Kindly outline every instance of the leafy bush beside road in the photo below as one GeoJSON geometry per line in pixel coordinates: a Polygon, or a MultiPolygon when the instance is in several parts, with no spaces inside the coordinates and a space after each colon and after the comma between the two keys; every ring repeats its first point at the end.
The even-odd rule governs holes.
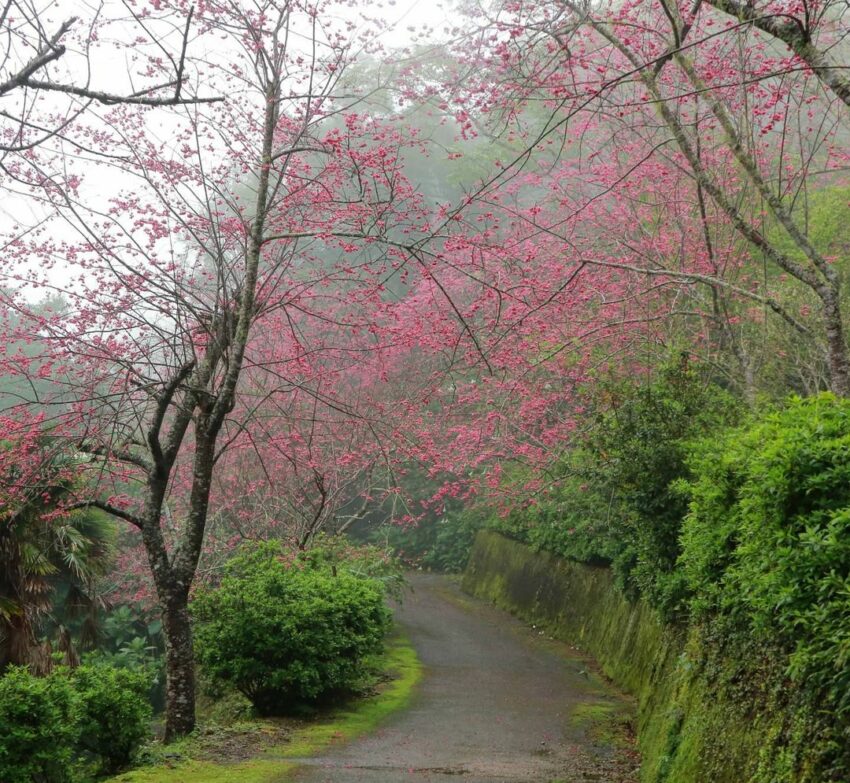
{"type": "Polygon", "coordinates": [[[363,678],[367,657],[380,651],[390,623],[383,584],[375,578],[357,576],[321,562],[287,561],[279,545],[273,541],[247,548],[232,560],[219,587],[200,592],[192,605],[196,624],[196,648],[198,660],[208,675],[233,685],[248,698],[262,715],[285,713],[300,701],[313,701],[331,693],[352,688],[363,678]]]}
{"type": "Polygon", "coordinates": [[[35,677],[24,667],[11,667],[0,680],[0,781],[38,781],[42,783],[71,783],[74,779],[73,764],[79,736],[79,698],[66,674],[57,672],[48,677],[35,677]]]}
{"type": "Polygon", "coordinates": [[[515,511],[501,523],[507,534],[559,555],[586,563],[610,563],[627,597],[642,597],[666,619],[697,633],[701,641],[697,662],[709,684],[735,689],[739,699],[756,709],[768,693],[788,722],[779,728],[782,756],[760,758],[756,783],[796,781],[844,781],[850,779],[850,556],[850,401],[828,394],[787,400],[784,405],[750,413],[746,421],[724,392],[688,374],[669,374],[647,385],[622,388],[582,441],[563,458],[563,478],[550,494],[527,511],[515,511]]]}

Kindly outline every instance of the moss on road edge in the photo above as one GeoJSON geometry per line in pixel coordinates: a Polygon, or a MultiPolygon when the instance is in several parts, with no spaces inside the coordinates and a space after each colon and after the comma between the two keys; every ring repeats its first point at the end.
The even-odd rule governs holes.
{"type": "MultiPolygon", "coordinates": [[[[355,701],[336,710],[329,716],[296,730],[286,743],[271,746],[249,759],[233,763],[192,759],[192,738],[181,742],[175,749],[183,757],[175,763],[164,763],[131,770],[110,779],[104,783],[286,783],[299,766],[298,760],[315,755],[335,745],[348,742],[372,730],[392,714],[402,709],[410,702],[415,688],[422,676],[422,666],[409,640],[397,632],[389,641],[381,668],[391,679],[380,685],[374,695],[355,701]]],[[[258,728],[264,724],[257,721],[258,728]]]]}

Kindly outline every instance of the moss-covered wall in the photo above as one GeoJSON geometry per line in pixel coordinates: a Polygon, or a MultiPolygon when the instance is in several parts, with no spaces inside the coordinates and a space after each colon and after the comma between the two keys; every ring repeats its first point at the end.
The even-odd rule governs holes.
{"type": "Polygon", "coordinates": [[[465,591],[495,603],[532,622],[547,627],[553,635],[579,646],[597,659],[607,676],[638,699],[638,742],[643,757],[641,780],[646,783],[747,783],[768,754],[776,752],[785,721],[779,711],[772,710],[768,693],[754,702],[752,684],[735,682],[736,666],[726,670],[713,664],[710,676],[702,657],[698,628],[685,635],[664,626],[646,605],[628,602],[616,589],[609,570],[570,562],[510,540],[490,531],[482,531],[477,537],[463,581],[465,591]]]}

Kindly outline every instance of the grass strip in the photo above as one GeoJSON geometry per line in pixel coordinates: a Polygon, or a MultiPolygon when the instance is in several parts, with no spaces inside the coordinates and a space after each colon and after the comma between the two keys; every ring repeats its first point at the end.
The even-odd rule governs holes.
{"type": "MultiPolygon", "coordinates": [[[[192,737],[169,746],[165,749],[178,760],[172,763],[166,757],[162,763],[129,771],[109,779],[106,783],[286,783],[298,767],[298,759],[311,757],[335,745],[348,742],[373,730],[389,716],[407,705],[422,674],[422,667],[409,640],[397,633],[388,642],[381,670],[392,678],[378,688],[375,694],[345,705],[328,716],[295,731],[286,743],[267,747],[251,759],[227,763],[192,759],[192,737]]],[[[261,730],[265,722],[257,720],[257,727],[261,730]]]]}

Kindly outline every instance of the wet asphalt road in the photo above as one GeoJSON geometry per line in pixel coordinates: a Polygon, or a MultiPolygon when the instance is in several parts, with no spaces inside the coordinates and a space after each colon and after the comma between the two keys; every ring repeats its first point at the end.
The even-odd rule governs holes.
{"type": "Polygon", "coordinates": [[[568,647],[551,641],[500,610],[462,594],[454,583],[443,577],[422,574],[413,576],[414,593],[406,598],[396,616],[424,665],[425,673],[412,704],[392,718],[376,732],[306,762],[296,777],[298,783],[529,783],[604,781],[614,783],[631,779],[623,770],[634,764],[624,760],[622,751],[593,739],[593,733],[577,723],[573,713],[579,705],[609,703],[622,708],[618,695],[588,672],[586,660],[569,656],[568,647]]]}

